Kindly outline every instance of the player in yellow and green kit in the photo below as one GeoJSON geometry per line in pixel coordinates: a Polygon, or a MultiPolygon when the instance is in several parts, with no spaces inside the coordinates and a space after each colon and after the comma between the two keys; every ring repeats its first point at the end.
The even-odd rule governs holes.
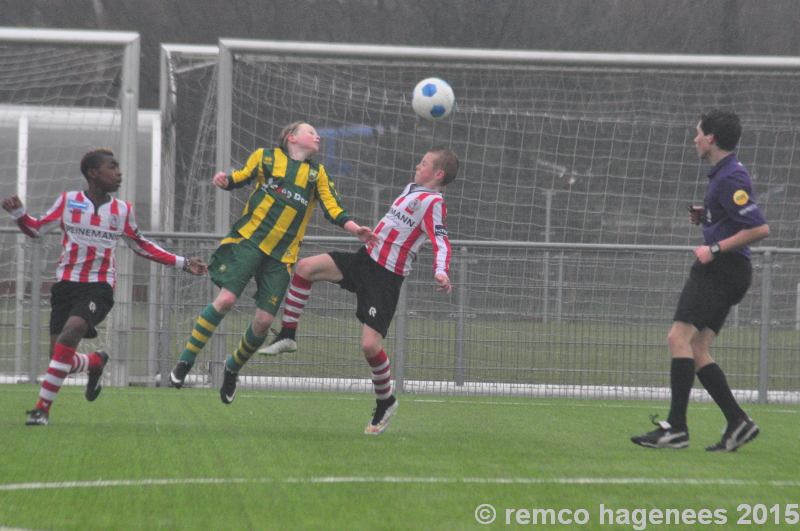
{"type": "Polygon", "coordinates": [[[215,300],[202,310],[175,367],[170,374],[170,386],[181,388],[197,356],[224,317],[233,307],[252,277],[258,287],[255,295],[256,309],[254,319],[244,334],[235,352],[227,357],[220,396],[223,403],[230,404],[235,397],[238,372],[265,340],[270,326],[284,297],[291,275],[291,268],[298,258],[298,252],[315,205],[319,203],[326,218],[333,223],[342,227],[365,243],[376,243],[377,237],[369,227],[359,225],[351,220],[341,205],[334,187],[323,166],[309,159],[319,151],[320,138],[314,127],[304,122],[295,122],[283,128],[279,146],[270,150],[261,148],[251,154],[244,168],[229,175],[221,171],[213,176],[214,185],[225,190],[239,188],[251,183],[255,185],[242,214],[210,259],[209,270],[212,281],[221,289],[215,300]]]}

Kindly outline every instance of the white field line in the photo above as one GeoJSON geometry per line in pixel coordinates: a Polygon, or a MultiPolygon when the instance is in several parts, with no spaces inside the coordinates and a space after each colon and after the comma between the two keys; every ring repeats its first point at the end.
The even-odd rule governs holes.
{"type": "Polygon", "coordinates": [[[303,478],[168,478],[157,479],[42,482],[0,484],[0,491],[25,491],[86,488],[168,486],[191,485],[268,484],[439,484],[472,485],[626,485],[706,486],[728,486],[796,488],[800,487],[800,480],[773,480],[765,481],[741,479],[701,478],[615,477],[540,478],[526,477],[517,478],[473,477],[414,477],[392,476],[323,476],[303,478]]]}
{"type": "MultiPolygon", "coordinates": [[[[465,396],[545,398],[566,398],[616,400],[622,399],[635,400],[670,400],[670,388],[664,387],[534,384],[521,384],[478,382],[465,382],[461,385],[445,381],[404,380],[404,389],[407,393],[432,394],[442,394],[448,396],[465,396]]],[[[241,375],[239,382],[241,391],[260,389],[271,391],[316,391],[373,393],[371,379],[303,377],[278,377],[241,375]]],[[[767,391],[767,402],[775,404],[800,404],[800,391],[767,391]]],[[[739,402],[752,403],[758,401],[758,392],[753,389],[733,389],[733,394],[739,402]]],[[[206,375],[188,375],[187,382],[190,386],[209,387],[210,383],[206,375]]],[[[691,401],[704,402],[713,402],[710,396],[704,389],[692,389],[691,401]]],[[[0,373],[0,383],[17,383],[25,381],[21,376],[0,373]]],[[[86,377],[82,375],[66,379],[63,385],[85,385],[86,377]]]]}
{"type": "MultiPolygon", "coordinates": [[[[405,403],[485,405],[498,406],[594,408],[639,409],[654,410],[653,400],[644,400],[634,404],[614,403],[614,399],[606,399],[603,404],[597,404],[594,399],[588,398],[581,402],[564,403],[559,397],[552,397],[551,401],[547,402],[536,401],[536,397],[526,401],[521,401],[481,399],[459,399],[454,397],[446,398],[416,398],[410,394],[402,394],[398,397],[405,403]]],[[[277,395],[262,391],[244,390],[237,393],[237,398],[279,400],[309,400],[364,401],[362,396],[343,396],[330,392],[308,392],[301,394],[289,394],[277,395]]],[[[793,414],[800,414],[800,409],[775,409],[782,404],[768,404],[764,409],[760,409],[758,413],[793,414]]],[[[716,405],[701,401],[698,405],[692,405],[692,410],[717,410],[716,405]]],[[[151,394],[147,391],[138,391],[130,387],[126,394],[133,396],[147,396],[151,394]]],[[[30,393],[30,387],[13,386],[10,390],[30,393]]]]}

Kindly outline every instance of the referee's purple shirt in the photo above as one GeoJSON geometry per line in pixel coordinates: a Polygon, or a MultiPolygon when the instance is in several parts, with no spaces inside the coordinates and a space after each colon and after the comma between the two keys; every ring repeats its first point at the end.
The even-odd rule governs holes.
{"type": "MultiPolygon", "coordinates": [[[[737,159],[735,153],[731,153],[715,165],[708,173],[709,181],[707,192],[704,199],[705,217],[703,221],[704,242],[709,245],[727,238],[742,230],[766,224],[766,220],[755,201],[751,179],[747,170],[737,159]]],[[[735,251],[747,257],[751,256],[749,246],[735,251]]]]}

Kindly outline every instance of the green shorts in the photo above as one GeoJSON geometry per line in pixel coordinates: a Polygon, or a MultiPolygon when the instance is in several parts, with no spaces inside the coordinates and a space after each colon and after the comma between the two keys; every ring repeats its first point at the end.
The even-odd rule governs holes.
{"type": "Polygon", "coordinates": [[[217,248],[210,258],[209,269],[211,279],[218,287],[227,289],[239,297],[244,290],[251,278],[255,279],[257,290],[254,296],[257,307],[274,316],[277,312],[286,292],[291,276],[291,266],[266,255],[249,240],[243,240],[237,243],[227,243],[217,248]]]}

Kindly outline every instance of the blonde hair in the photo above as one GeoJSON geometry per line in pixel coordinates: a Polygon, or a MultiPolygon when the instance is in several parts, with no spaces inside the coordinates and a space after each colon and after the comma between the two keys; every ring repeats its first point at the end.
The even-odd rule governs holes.
{"type": "Polygon", "coordinates": [[[296,133],[297,129],[300,125],[307,124],[307,122],[303,121],[296,121],[291,123],[284,127],[280,134],[280,146],[284,152],[288,152],[288,136],[296,133]]]}

